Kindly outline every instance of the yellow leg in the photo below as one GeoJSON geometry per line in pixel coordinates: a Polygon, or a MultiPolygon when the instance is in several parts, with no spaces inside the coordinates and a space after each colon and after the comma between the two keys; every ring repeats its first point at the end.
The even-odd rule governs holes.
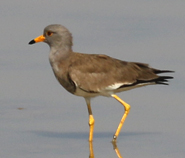
{"type": "Polygon", "coordinates": [[[90,103],[90,99],[89,98],[85,98],[87,105],[89,116],[89,125],[90,129],[89,130],[89,141],[93,141],[93,136],[94,126],[95,120],[94,120],[91,108],[90,103]]]}
{"type": "Polygon", "coordinates": [[[112,97],[113,97],[123,105],[125,109],[125,111],[122,117],[117,129],[113,137],[113,140],[111,141],[115,142],[120,132],[126,118],[130,110],[130,105],[125,102],[116,95],[113,94],[112,97]]]}
{"type": "Polygon", "coordinates": [[[90,155],[89,153],[89,158],[94,158],[93,143],[92,141],[89,141],[89,149],[90,155]]]}

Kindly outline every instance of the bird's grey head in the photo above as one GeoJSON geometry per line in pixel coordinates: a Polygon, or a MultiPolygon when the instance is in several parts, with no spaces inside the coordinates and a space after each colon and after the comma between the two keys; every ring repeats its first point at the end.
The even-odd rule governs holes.
{"type": "Polygon", "coordinates": [[[71,50],[72,48],[73,43],[72,42],[72,36],[68,29],[63,26],[59,24],[53,24],[51,25],[50,25],[46,27],[45,28],[43,34],[45,38],[44,42],[46,42],[51,48],[54,47],[55,49],[62,48],[66,48],[71,50]]]}

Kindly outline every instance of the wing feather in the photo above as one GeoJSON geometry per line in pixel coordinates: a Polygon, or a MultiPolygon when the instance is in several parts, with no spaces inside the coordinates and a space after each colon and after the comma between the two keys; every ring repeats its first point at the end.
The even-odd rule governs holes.
{"type": "Polygon", "coordinates": [[[77,87],[84,90],[85,91],[93,92],[97,92],[97,93],[103,90],[112,88],[116,88],[116,89],[124,85],[129,85],[133,84],[137,82],[137,80],[143,80],[145,81],[154,79],[159,77],[152,71],[155,69],[150,68],[147,64],[130,62],[123,61],[116,59],[108,57],[110,56],[102,55],[93,55],[76,54],[75,61],[71,62],[71,64],[69,68],[69,73],[70,77],[77,87]]]}

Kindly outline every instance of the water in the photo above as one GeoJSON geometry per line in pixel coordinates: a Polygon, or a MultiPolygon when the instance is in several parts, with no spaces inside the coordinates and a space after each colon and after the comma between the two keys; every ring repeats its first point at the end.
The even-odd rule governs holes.
{"type": "Polygon", "coordinates": [[[123,158],[143,157],[148,157],[171,158],[176,157],[183,158],[185,155],[185,137],[184,114],[185,108],[184,103],[185,83],[184,62],[185,57],[184,48],[184,41],[185,37],[184,30],[184,8],[185,2],[180,1],[170,2],[158,2],[132,1],[126,2],[122,1],[114,2],[110,0],[105,2],[94,1],[88,2],[81,0],[81,2],[63,1],[46,1],[28,2],[19,0],[15,2],[9,1],[1,2],[1,34],[0,63],[1,67],[0,74],[0,127],[0,156],[8,158],[19,158],[26,157],[43,158],[73,157],[77,158],[86,157],[105,157],[109,158],[116,157],[119,152],[123,158]],[[47,45],[41,43],[29,46],[28,42],[42,33],[44,27],[52,23],[59,23],[65,25],[73,33],[74,41],[74,51],[105,54],[124,60],[145,62],[156,68],[175,70],[174,80],[171,80],[169,86],[150,86],[136,89],[118,94],[122,99],[131,105],[131,110],[119,136],[116,151],[111,143],[112,137],[124,112],[123,106],[112,98],[98,97],[92,100],[92,108],[95,120],[94,139],[93,144],[89,144],[88,139],[88,114],[84,99],[71,95],[58,84],[49,65],[48,58],[49,49],[47,45]]]}

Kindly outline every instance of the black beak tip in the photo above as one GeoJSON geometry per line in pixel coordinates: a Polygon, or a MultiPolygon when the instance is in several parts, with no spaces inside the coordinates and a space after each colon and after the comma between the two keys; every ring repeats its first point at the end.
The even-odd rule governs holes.
{"type": "Polygon", "coordinates": [[[36,43],[35,40],[31,40],[28,44],[31,44],[29,45],[36,43]]]}

